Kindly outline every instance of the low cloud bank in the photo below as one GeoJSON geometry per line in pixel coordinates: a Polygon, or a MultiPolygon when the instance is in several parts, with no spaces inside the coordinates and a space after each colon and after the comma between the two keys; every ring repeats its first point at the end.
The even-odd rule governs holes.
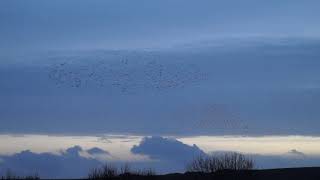
{"type": "MultiPolygon", "coordinates": [[[[60,152],[60,154],[44,153],[35,153],[30,150],[26,150],[12,155],[0,156],[0,175],[5,173],[9,169],[20,175],[27,175],[37,173],[43,178],[77,178],[86,177],[90,169],[101,166],[107,161],[117,165],[123,165],[123,162],[112,160],[112,154],[105,150],[95,147],[85,150],[79,146],[74,146],[60,152]]],[[[157,173],[184,172],[186,164],[199,155],[208,155],[201,149],[195,145],[190,146],[172,138],[156,137],[145,137],[138,145],[134,145],[130,150],[133,155],[142,155],[148,157],[146,160],[128,162],[133,169],[153,168],[157,173]]],[[[246,154],[253,159],[256,165],[256,168],[280,168],[295,167],[316,166],[320,166],[320,157],[307,155],[297,149],[291,149],[281,155],[272,155],[246,154]]],[[[209,152],[217,155],[227,152],[222,151],[220,152],[209,152]]]]}
{"type": "Polygon", "coordinates": [[[20,175],[27,175],[37,173],[42,177],[59,178],[65,178],[82,177],[86,176],[89,170],[94,167],[98,166],[102,164],[102,162],[97,160],[92,157],[85,157],[81,155],[87,153],[100,151],[103,152],[107,152],[97,148],[85,151],[79,146],[75,146],[67,149],[60,154],[44,153],[37,154],[28,150],[23,151],[15,154],[11,156],[0,156],[1,161],[0,166],[0,174],[4,174],[9,169],[14,172],[18,173],[20,175]]]}
{"type": "Polygon", "coordinates": [[[183,172],[185,169],[185,165],[194,158],[200,155],[205,155],[205,152],[195,145],[190,146],[179,141],[175,139],[169,138],[157,137],[146,137],[141,141],[139,145],[132,146],[131,153],[136,154],[148,156],[152,161],[148,164],[153,167],[157,167],[157,169],[160,173],[175,172],[183,172]]]}
{"type": "Polygon", "coordinates": [[[200,148],[195,145],[191,146],[185,144],[175,139],[166,138],[160,137],[147,137],[143,139],[139,145],[135,145],[131,150],[131,152],[135,154],[146,155],[155,160],[162,160],[180,162],[185,162],[189,160],[200,155],[204,155],[205,154],[200,148]]]}

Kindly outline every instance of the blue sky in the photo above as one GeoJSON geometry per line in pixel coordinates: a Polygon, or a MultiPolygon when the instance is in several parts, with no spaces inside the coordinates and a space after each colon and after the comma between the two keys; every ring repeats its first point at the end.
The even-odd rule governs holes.
{"type": "MultiPolygon", "coordinates": [[[[320,123],[319,119],[320,57],[320,46],[319,1],[315,0],[268,0],[217,1],[213,0],[191,1],[180,0],[94,1],[75,0],[61,1],[17,1],[0,1],[0,141],[18,140],[15,144],[0,149],[0,167],[12,168],[22,172],[31,172],[36,169],[49,177],[61,177],[66,171],[52,173],[47,170],[53,167],[40,168],[43,159],[49,158],[57,166],[64,161],[71,163],[85,162],[81,169],[99,165],[107,160],[118,163],[134,158],[134,164],[139,167],[153,166],[161,172],[171,172],[166,167],[174,171],[183,171],[183,162],[179,161],[195,152],[238,151],[255,156],[263,168],[277,167],[314,166],[319,158],[319,144],[318,139],[320,123]],[[126,136],[121,140],[117,140],[109,146],[95,143],[102,134],[118,134],[126,136]],[[167,152],[186,152],[176,162],[168,161],[172,157],[165,153],[159,152],[157,148],[167,152]],[[36,162],[34,167],[19,166],[18,158],[27,159],[25,163],[36,162]],[[31,144],[39,144],[51,140],[53,149],[31,144]],[[105,152],[96,157],[89,152],[105,152]],[[238,146],[231,146],[242,140],[246,142],[238,146]],[[147,145],[161,145],[154,150],[147,145]],[[149,162],[155,159],[160,159],[159,164],[149,162]],[[275,149],[280,140],[282,146],[275,149]],[[120,151],[125,146],[125,152],[120,151]],[[173,139],[162,138],[169,136],[173,139]]],[[[78,169],[68,169],[69,177],[79,177],[78,169]]]]}
{"type": "Polygon", "coordinates": [[[1,49],[16,51],[28,49],[61,49],[80,48],[85,49],[104,48],[114,48],[118,49],[135,48],[167,47],[176,43],[189,42],[209,36],[228,36],[232,35],[239,36],[253,35],[274,36],[304,36],[319,37],[318,10],[319,2],[314,0],[301,1],[297,0],[269,1],[255,0],[233,1],[218,1],[202,0],[201,2],[177,0],[173,1],[168,0],[158,1],[139,0],[134,2],[122,0],[118,1],[96,1],[92,2],[82,1],[37,1],[32,0],[28,1],[1,1],[1,28],[0,32],[1,42],[1,49]]]}

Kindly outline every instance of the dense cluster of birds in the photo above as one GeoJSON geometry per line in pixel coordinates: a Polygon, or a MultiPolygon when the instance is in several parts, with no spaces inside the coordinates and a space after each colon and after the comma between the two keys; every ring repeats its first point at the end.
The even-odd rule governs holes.
{"type": "Polygon", "coordinates": [[[183,87],[189,84],[198,82],[207,79],[207,74],[201,71],[201,70],[196,64],[163,62],[160,60],[150,59],[146,58],[137,60],[137,59],[130,60],[130,58],[123,57],[115,59],[85,60],[79,61],[71,60],[57,63],[51,66],[49,70],[49,78],[58,86],[65,86],[75,88],[93,87],[106,88],[124,93],[127,92],[136,92],[146,90],[167,90],[169,89],[183,87]]]}

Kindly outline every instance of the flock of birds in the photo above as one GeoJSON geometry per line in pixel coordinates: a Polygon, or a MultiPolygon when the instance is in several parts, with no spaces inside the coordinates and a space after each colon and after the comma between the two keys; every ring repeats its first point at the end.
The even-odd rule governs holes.
{"type": "MultiPolygon", "coordinates": [[[[200,67],[195,64],[179,62],[162,61],[158,59],[150,57],[135,57],[131,59],[127,57],[118,57],[113,59],[111,58],[94,60],[71,58],[60,61],[51,66],[49,72],[49,77],[57,86],[62,87],[60,86],[75,88],[102,88],[116,91],[122,93],[134,93],[150,91],[163,91],[178,88],[182,88],[187,86],[207,79],[207,73],[203,72],[200,67]]],[[[196,121],[191,125],[193,129],[206,130],[212,131],[213,130],[239,129],[247,131],[249,127],[245,125],[238,115],[228,110],[228,108],[218,105],[209,105],[200,109],[198,117],[180,117],[179,119],[191,118],[196,121]]],[[[186,115],[191,113],[182,113],[186,115]]],[[[191,111],[195,112],[196,110],[191,111]]]]}
{"type": "Polygon", "coordinates": [[[134,93],[139,91],[152,90],[166,90],[181,87],[207,79],[207,74],[201,71],[201,70],[196,64],[178,63],[163,63],[159,60],[145,59],[140,60],[136,59],[131,60],[125,57],[124,58],[111,60],[100,60],[96,61],[92,60],[83,61],[77,61],[73,60],[57,63],[51,66],[49,72],[49,78],[58,86],[65,86],[75,88],[93,87],[108,88],[123,93],[129,92],[134,93]]]}

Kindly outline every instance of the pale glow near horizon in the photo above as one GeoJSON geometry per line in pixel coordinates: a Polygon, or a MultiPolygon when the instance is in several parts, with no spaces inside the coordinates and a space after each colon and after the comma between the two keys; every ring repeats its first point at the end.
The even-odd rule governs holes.
{"type": "Polygon", "coordinates": [[[179,138],[177,139],[187,144],[195,144],[205,151],[207,152],[220,151],[235,151],[239,152],[252,154],[273,155],[285,155],[288,151],[293,150],[297,150],[307,155],[320,155],[320,137],[306,136],[261,136],[255,137],[251,136],[198,136],[196,137],[179,138]]]}
{"type": "MultiPolygon", "coordinates": [[[[57,154],[61,151],[76,145],[80,146],[85,150],[94,147],[98,147],[111,153],[113,160],[127,161],[125,160],[134,161],[146,160],[147,157],[132,154],[130,150],[134,145],[138,145],[144,136],[118,135],[88,136],[55,135],[22,135],[2,134],[0,137],[0,155],[9,155],[20,152],[24,150],[30,150],[36,153],[49,152],[57,154]]],[[[176,137],[169,136],[186,144],[191,145],[195,144],[204,151],[208,153],[216,151],[235,151],[250,154],[273,155],[286,155],[289,151],[294,149],[307,155],[314,156],[320,155],[320,137],[304,136],[261,136],[257,137],[251,136],[210,136],[176,137]]]]}

